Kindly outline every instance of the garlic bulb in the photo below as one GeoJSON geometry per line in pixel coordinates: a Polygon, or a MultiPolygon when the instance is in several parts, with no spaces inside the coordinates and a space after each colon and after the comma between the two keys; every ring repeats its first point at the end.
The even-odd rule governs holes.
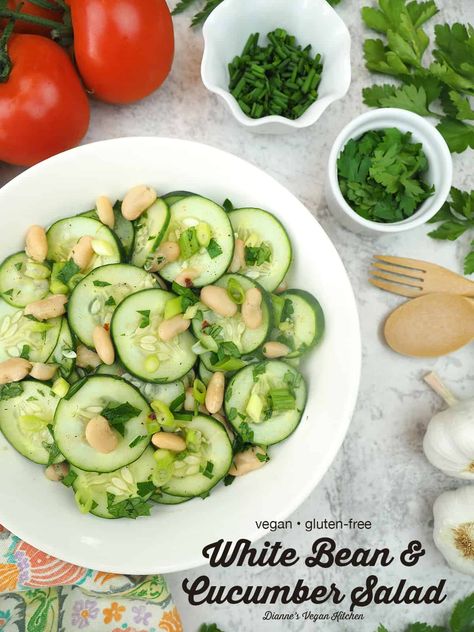
{"type": "Polygon", "coordinates": [[[458,402],[440,381],[436,375],[432,373],[424,378],[430,385],[448,404],[449,408],[435,415],[429,423],[424,439],[423,446],[426,457],[433,465],[448,475],[467,480],[474,480],[474,399],[458,402]]]}
{"type": "Polygon", "coordinates": [[[456,490],[443,493],[434,503],[434,531],[433,535],[436,546],[445,558],[447,562],[453,569],[466,574],[474,576],[474,485],[469,485],[456,490]]]}

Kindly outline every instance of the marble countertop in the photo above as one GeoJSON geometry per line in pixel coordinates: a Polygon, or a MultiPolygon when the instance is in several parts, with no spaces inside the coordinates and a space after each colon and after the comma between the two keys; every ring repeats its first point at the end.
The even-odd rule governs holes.
{"type": "MultiPolygon", "coordinates": [[[[284,544],[308,552],[315,537],[333,536],[341,547],[390,547],[394,552],[401,551],[410,540],[421,539],[427,554],[417,566],[406,570],[397,563],[376,572],[383,584],[396,584],[404,577],[414,584],[427,585],[447,577],[448,600],[440,606],[370,605],[363,622],[326,623],[261,621],[267,606],[189,606],[180,587],[184,577],[195,578],[204,571],[216,585],[294,583],[300,577],[312,584],[336,582],[345,591],[364,581],[371,569],[333,568],[323,571],[309,571],[302,564],[291,569],[203,568],[167,576],[182,615],[185,632],[194,632],[200,622],[216,622],[226,632],[278,632],[317,629],[374,632],[381,621],[393,632],[400,631],[413,620],[441,623],[455,601],[472,591],[472,579],[449,570],[432,542],[432,503],[442,491],[457,488],[458,482],[439,473],[423,458],[422,440],[428,420],[443,405],[421,380],[424,374],[435,369],[459,397],[474,396],[474,373],[471,348],[466,348],[450,356],[433,360],[416,360],[394,355],[381,342],[380,326],[389,311],[401,302],[399,298],[380,291],[367,284],[367,271],[371,256],[377,252],[427,259],[460,271],[468,239],[452,243],[437,242],[426,236],[426,226],[406,234],[375,239],[352,234],[336,224],[326,209],[323,191],[325,166],[330,147],[341,127],[366,109],[361,100],[361,89],[372,81],[363,65],[361,47],[365,34],[358,9],[365,3],[343,0],[338,11],[348,26],[353,39],[352,57],[353,77],[349,95],[331,106],[313,128],[285,136],[257,136],[240,127],[217,97],[207,92],[200,81],[201,31],[188,29],[189,14],[175,18],[177,56],[170,77],[160,91],[138,104],[124,108],[95,103],[86,142],[122,136],[159,135],[196,140],[230,151],[261,167],[290,189],[316,216],[337,247],[353,284],[360,312],[363,344],[363,370],[358,404],[345,442],[325,477],[293,517],[294,522],[325,518],[371,520],[373,527],[370,531],[306,532],[301,528],[268,536],[271,542],[283,539],[284,544]]],[[[473,0],[436,0],[442,14],[433,20],[474,22],[473,0]]],[[[454,157],[454,184],[464,189],[473,187],[472,151],[454,157]]],[[[18,168],[0,165],[0,185],[16,175],[18,168]]],[[[336,608],[315,606],[297,611],[330,612],[336,608]]],[[[292,611],[288,608],[273,608],[277,611],[292,611]]]]}

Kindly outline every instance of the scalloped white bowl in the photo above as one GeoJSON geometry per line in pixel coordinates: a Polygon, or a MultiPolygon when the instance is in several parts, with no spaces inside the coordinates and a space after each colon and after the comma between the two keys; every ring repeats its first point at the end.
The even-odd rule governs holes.
{"type": "Polygon", "coordinates": [[[255,540],[265,534],[256,528],[255,521],[285,518],[301,504],[323,476],[336,454],[346,433],[357,397],[361,357],[360,338],[357,311],[351,286],[339,256],[326,234],[309,212],[290,192],[258,168],[232,155],[205,145],[168,138],[129,138],[101,142],[83,146],[52,158],[23,173],[0,190],[0,230],[1,236],[0,259],[24,247],[24,236],[28,226],[34,223],[47,225],[57,219],[89,209],[98,195],[120,197],[132,186],[141,183],[151,184],[161,193],[179,189],[194,191],[221,202],[227,197],[239,206],[260,206],[274,213],[284,222],[294,245],[295,259],[291,282],[316,294],[324,309],[328,326],[323,342],[304,362],[303,371],[309,382],[309,398],[302,422],[288,440],[270,449],[272,459],[264,468],[237,480],[230,487],[218,486],[207,500],[196,499],[175,507],[155,506],[150,517],[135,520],[106,520],[78,513],[71,490],[45,479],[42,468],[21,457],[0,435],[0,523],[37,548],[75,564],[111,572],[146,574],[183,570],[205,563],[200,552],[205,545],[221,538],[255,540]]]}
{"type": "Polygon", "coordinates": [[[343,21],[326,0],[225,0],[211,14],[203,27],[204,49],[201,72],[204,85],[223,99],[238,122],[255,132],[268,133],[284,133],[314,125],[329,105],[347,93],[351,79],[350,47],[351,41],[349,32],[343,21]],[[253,119],[244,113],[228,89],[229,81],[228,64],[235,56],[240,54],[250,34],[257,32],[261,34],[260,41],[269,32],[281,26],[296,37],[301,45],[311,44],[313,54],[320,53],[323,59],[323,74],[318,90],[319,98],[298,119],[292,120],[276,115],[253,119]]]}

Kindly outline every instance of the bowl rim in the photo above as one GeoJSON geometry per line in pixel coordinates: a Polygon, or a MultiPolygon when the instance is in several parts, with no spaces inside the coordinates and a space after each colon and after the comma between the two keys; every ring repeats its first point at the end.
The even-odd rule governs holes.
{"type": "MultiPolygon", "coordinates": [[[[296,489],[293,497],[288,499],[271,519],[282,520],[287,518],[302,504],[320,482],[337,455],[346,436],[351,422],[359,393],[362,361],[362,349],[359,316],[354,291],[345,267],[332,241],[314,216],[298,198],[287,188],[259,167],[250,162],[231,153],[204,143],[169,137],[123,137],[85,144],[52,157],[21,173],[0,189],[0,196],[5,192],[17,193],[18,188],[26,185],[32,172],[41,174],[45,167],[58,166],[64,159],[68,160],[73,156],[84,156],[108,146],[118,148],[122,145],[147,144],[155,148],[155,143],[177,143],[181,145],[181,154],[191,147],[212,152],[247,166],[265,181],[270,182],[277,188],[285,191],[288,197],[314,224],[315,229],[326,242],[327,247],[338,260],[347,303],[350,307],[352,315],[351,366],[351,380],[340,415],[342,421],[333,434],[333,443],[330,450],[326,450],[315,471],[318,476],[308,477],[306,485],[296,489]]],[[[2,524],[21,538],[47,554],[64,559],[68,562],[83,567],[95,567],[83,557],[83,553],[72,552],[65,555],[64,544],[61,550],[49,544],[44,532],[39,532],[32,521],[21,525],[11,522],[11,514],[6,518],[2,516],[2,524]]],[[[130,559],[107,564],[99,562],[101,570],[123,574],[149,574],[177,572],[198,567],[206,564],[206,560],[198,553],[184,564],[179,562],[160,567],[148,556],[146,565],[130,559]]],[[[254,542],[268,534],[271,528],[259,529],[254,524],[246,531],[246,537],[254,542]]],[[[67,551],[72,550],[67,544],[67,551]]]]}
{"type": "MultiPolygon", "coordinates": [[[[377,108],[368,111],[356,117],[343,127],[332,145],[327,164],[327,179],[332,192],[340,209],[356,223],[366,229],[381,233],[389,233],[402,232],[416,228],[424,224],[436,214],[448,197],[453,177],[453,163],[451,153],[446,142],[440,132],[425,118],[410,111],[399,108],[377,108]],[[430,204],[421,212],[417,211],[410,217],[396,222],[386,223],[381,223],[361,217],[346,201],[340,189],[337,172],[337,160],[341,151],[348,141],[357,137],[369,130],[364,129],[368,123],[381,123],[387,119],[392,120],[395,127],[399,122],[409,128],[416,138],[418,130],[427,139],[427,143],[421,141],[428,160],[435,152],[439,153],[440,158],[443,162],[441,184],[435,191],[434,195],[426,200],[430,204]]],[[[368,129],[382,129],[388,126],[386,122],[368,129]]]]}
{"type": "Polygon", "coordinates": [[[272,124],[277,124],[296,129],[303,129],[314,124],[332,103],[344,97],[350,88],[352,76],[351,59],[351,44],[352,40],[350,32],[345,23],[332,6],[324,0],[314,0],[315,4],[323,2],[329,13],[336,17],[342,27],[341,38],[341,43],[345,48],[345,73],[340,72],[343,79],[330,93],[312,103],[306,111],[299,117],[293,120],[280,115],[268,115],[257,119],[253,119],[243,112],[235,98],[227,89],[223,89],[212,81],[210,70],[210,57],[209,44],[213,36],[213,29],[218,27],[219,20],[232,5],[239,6],[239,0],[227,0],[216,7],[204,24],[202,31],[204,42],[204,48],[201,66],[201,76],[204,86],[210,91],[220,96],[226,103],[234,116],[242,125],[253,128],[272,124]],[[312,111],[314,116],[309,116],[312,111]]]}

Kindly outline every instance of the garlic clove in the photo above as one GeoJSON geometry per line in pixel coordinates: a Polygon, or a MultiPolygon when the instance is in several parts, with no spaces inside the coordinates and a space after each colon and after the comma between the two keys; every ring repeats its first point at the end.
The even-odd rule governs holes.
{"type": "Polygon", "coordinates": [[[451,568],[465,574],[474,576],[474,484],[451,491],[446,492],[437,498],[433,506],[434,518],[434,531],[433,535],[435,544],[451,568]]]}

